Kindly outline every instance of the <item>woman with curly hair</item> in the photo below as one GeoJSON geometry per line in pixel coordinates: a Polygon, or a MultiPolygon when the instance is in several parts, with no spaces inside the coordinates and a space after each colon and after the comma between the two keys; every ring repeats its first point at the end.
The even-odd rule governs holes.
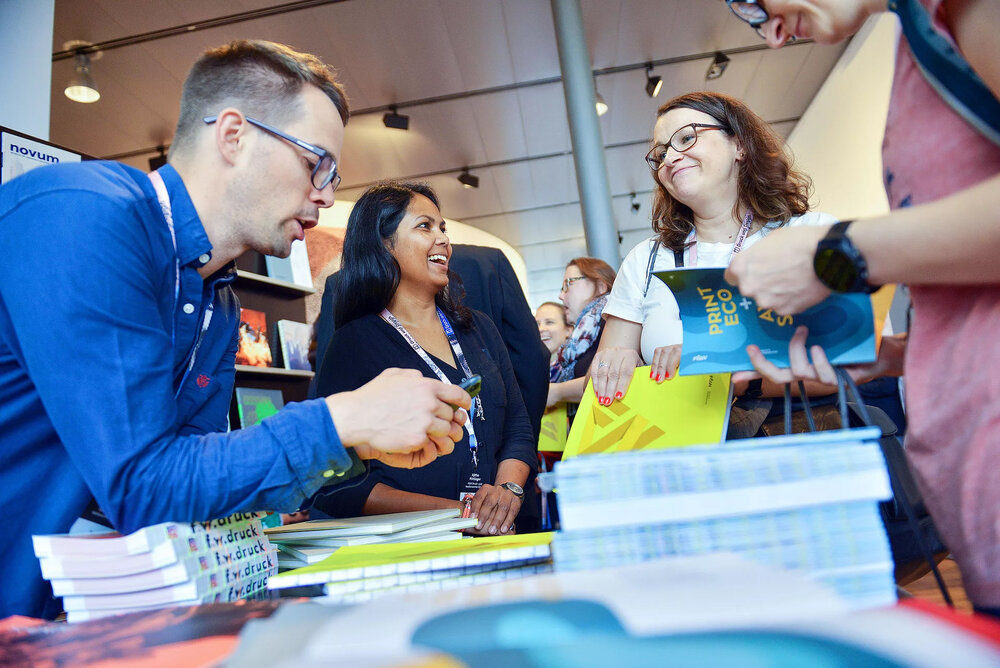
{"type": "MultiPolygon", "coordinates": [[[[678,307],[671,291],[651,274],[679,267],[727,267],[734,255],[756,243],[775,230],[785,226],[832,224],[836,219],[826,214],[807,211],[811,180],[793,168],[781,140],[766,123],[739,100],[719,93],[697,92],[676,97],[659,108],[653,133],[654,145],[645,157],[656,183],[652,224],[655,235],[637,245],[624,260],[604,309],[605,331],[591,370],[597,400],[605,406],[624,396],[635,368],[644,362],[651,365],[651,377],[660,382],[675,375],[679,361],[682,330],[678,307]]],[[[755,406],[756,415],[746,433],[734,433],[731,423],[731,436],[753,435],[766,415],[768,407],[755,406]]],[[[779,395],[780,387],[751,388],[752,397],[779,395]]]]}

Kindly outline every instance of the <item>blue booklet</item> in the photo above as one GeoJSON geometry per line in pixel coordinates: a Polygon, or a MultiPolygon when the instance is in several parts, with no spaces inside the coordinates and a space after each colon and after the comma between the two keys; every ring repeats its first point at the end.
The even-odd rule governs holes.
{"type": "Polygon", "coordinates": [[[746,348],[750,344],[757,344],[766,358],[782,368],[789,365],[788,344],[798,326],[805,325],[809,330],[807,346],[821,345],[834,365],[872,363],[876,358],[874,318],[870,296],[866,294],[832,294],[827,299],[799,314],[784,317],[769,309],[760,309],[752,299],[742,296],[736,288],[725,281],[723,268],[691,268],[656,272],[656,276],[670,288],[678,304],[683,328],[683,341],[679,375],[692,375],[753,370],[746,348]]]}

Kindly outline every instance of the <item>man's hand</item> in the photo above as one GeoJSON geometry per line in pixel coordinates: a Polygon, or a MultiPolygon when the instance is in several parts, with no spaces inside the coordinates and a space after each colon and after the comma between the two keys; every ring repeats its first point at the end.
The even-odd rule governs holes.
{"type": "Polygon", "coordinates": [[[796,314],[826,298],[831,292],[817,279],[813,266],[813,259],[818,243],[829,230],[829,226],[800,226],[780,228],[749,248],[734,256],[725,274],[726,281],[737,286],[742,295],[753,298],[759,308],[772,309],[782,315],[796,314]]]}
{"type": "Polygon", "coordinates": [[[328,396],[326,402],[341,441],[345,447],[353,447],[361,459],[376,459],[388,465],[401,468],[414,468],[426,465],[438,457],[453,452],[455,442],[462,439],[462,429],[471,400],[468,394],[459,387],[426,377],[416,370],[389,369],[356,390],[328,396]]]}

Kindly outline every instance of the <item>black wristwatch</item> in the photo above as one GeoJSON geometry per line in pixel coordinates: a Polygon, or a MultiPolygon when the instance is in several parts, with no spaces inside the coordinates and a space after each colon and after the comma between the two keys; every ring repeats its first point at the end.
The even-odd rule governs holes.
{"type": "Polygon", "coordinates": [[[507,482],[500,485],[500,486],[506,489],[515,495],[518,499],[523,500],[524,496],[524,492],[523,488],[519,485],[513,482],[507,482]]]}
{"type": "Polygon", "coordinates": [[[847,235],[847,229],[853,221],[843,221],[833,225],[823,239],[818,243],[813,262],[814,270],[820,282],[835,292],[858,292],[871,293],[882,287],[869,285],[867,264],[863,256],[847,235]]]}

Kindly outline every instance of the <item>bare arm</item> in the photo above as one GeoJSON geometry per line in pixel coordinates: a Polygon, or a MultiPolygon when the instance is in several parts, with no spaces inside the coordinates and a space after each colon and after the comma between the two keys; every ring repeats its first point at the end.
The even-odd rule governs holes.
{"type": "Polygon", "coordinates": [[[434,509],[457,508],[462,509],[463,505],[459,500],[455,500],[399,490],[382,483],[377,483],[372,489],[363,508],[363,514],[370,515],[434,509]]]}
{"type": "Polygon", "coordinates": [[[560,402],[572,402],[579,403],[583,396],[589,375],[567,381],[549,384],[547,406],[552,406],[560,402]]]}

